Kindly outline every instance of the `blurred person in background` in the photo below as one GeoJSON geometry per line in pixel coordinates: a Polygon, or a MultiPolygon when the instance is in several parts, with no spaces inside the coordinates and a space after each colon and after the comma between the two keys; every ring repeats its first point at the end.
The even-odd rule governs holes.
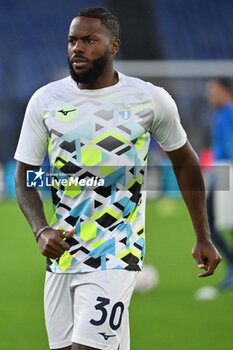
{"type": "Polygon", "coordinates": [[[229,244],[228,240],[224,239],[223,230],[227,230],[231,232],[231,241],[233,236],[233,153],[233,89],[232,82],[226,78],[216,78],[208,82],[206,88],[206,93],[209,104],[215,109],[215,113],[213,117],[212,132],[212,150],[215,165],[228,165],[230,174],[230,189],[227,191],[221,191],[216,182],[212,184],[207,199],[207,205],[210,227],[213,241],[221,250],[228,264],[226,277],[220,285],[220,288],[224,290],[233,288],[233,245],[229,244]]]}

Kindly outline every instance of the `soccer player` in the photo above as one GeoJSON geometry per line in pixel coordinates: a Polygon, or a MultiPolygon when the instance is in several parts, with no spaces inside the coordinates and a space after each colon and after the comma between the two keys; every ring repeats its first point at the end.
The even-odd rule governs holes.
{"type": "Polygon", "coordinates": [[[205,192],[196,154],[190,146],[180,122],[176,104],[166,91],[147,82],[121,74],[113,69],[114,58],[120,47],[120,26],[116,17],[103,8],[84,9],[75,16],[70,25],[68,40],[68,60],[70,76],[42,87],[32,97],[28,105],[15,157],[18,161],[15,176],[18,202],[33,231],[41,251],[47,258],[47,268],[44,297],[46,326],[51,349],[72,350],[104,349],[111,350],[126,350],[130,348],[129,335],[128,309],[137,273],[142,269],[144,252],[145,187],[143,182],[150,136],[153,135],[172,161],[183,196],[191,216],[197,239],[193,254],[199,267],[206,270],[198,275],[203,277],[212,275],[221,258],[211,241],[205,205],[205,192]],[[67,185],[52,185],[52,195],[55,212],[50,227],[46,221],[40,196],[36,188],[29,191],[25,190],[26,172],[39,169],[48,148],[52,171],[56,179],[60,171],[68,181],[67,185]],[[70,180],[75,175],[81,181],[94,177],[103,180],[104,184],[94,186],[91,190],[79,183],[75,186],[70,180]]]}
{"type": "Polygon", "coordinates": [[[222,233],[223,230],[230,230],[233,236],[233,191],[232,187],[233,175],[233,90],[231,81],[226,78],[217,78],[207,82],[207,98],[209,103],[216,110],[213,118],[212,133],[212,147],[214,159],[216,165],[228,165],[230,170],[230,180],[231,188],[227,191],[221,191],[217,188],[217,184],[212,184],[213,187],[208,194],[207,201],[207,207],[211,232],[214,243],[218,246],[227,262],[227,275],[220,285],[220,289],[224,290],[233,288],[233,251],[232,247],[224,237],[222,233]]]}

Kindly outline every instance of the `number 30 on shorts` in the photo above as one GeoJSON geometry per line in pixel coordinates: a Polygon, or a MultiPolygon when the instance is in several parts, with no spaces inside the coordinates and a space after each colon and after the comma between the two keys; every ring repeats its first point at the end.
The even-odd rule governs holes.
{"type": "MultiPolygon", "coordinates": [[[[117,330],[120,326],[122,321],[122,317],[124,309],[124,305],[122,302],[118,302],[113,305],[110,315],[109,324],[112,330],[117,330]],[[116,321],[116,315],[117,311],[120,312],[118,321],[117,319],[116,321]]],[[[97,297],[96,301],[99,301],[99,303],[95,305],[95,309],[101,311],[102,314],[100,319],[98,320],[90,319],[90,323],[95,326],[99,326],[103,324],[106,320],[108,315],[108,311],[106,307],[106,306],[110,304],[110,299],[101,297],[97,297]]]]}

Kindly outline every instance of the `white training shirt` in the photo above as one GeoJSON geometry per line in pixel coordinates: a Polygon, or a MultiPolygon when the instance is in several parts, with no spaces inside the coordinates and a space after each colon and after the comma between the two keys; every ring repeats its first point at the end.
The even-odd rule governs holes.
{"type": "Polygon", "coordinates": [[[51,187],[54,210],[54,215],[51,225],[56,229],[69,230],[75,227],[77,232],[74,237],[67,240],[71,247],[62,257],[55,260],[47,259],[47,270],[58,273],[77,273],[105,269],[141,270],[143,262],[145,241],[144,231],[145,211],[145,195],[143,178],[145,169],[150,138],[151,134],[165,151],[173,151],[183,146],[186,142],[186,134],[182,127],[175,102],[165,90],[150,83],[119,73],[119,82],[112,86],[95,90],[80,90],[75,82],[70,76],[42,87],[34,94],[28,104],[15,156],[18,161],[33,165],[41,165],[48,148],[51,170],[55,179],[65,179],[64,183],[54,182],[51,187]],[[85,181],[92,178],[99,182],[92,183],[92,188],[85,181]],[[71,182],[76,177],[80,183],[71,182]]]}

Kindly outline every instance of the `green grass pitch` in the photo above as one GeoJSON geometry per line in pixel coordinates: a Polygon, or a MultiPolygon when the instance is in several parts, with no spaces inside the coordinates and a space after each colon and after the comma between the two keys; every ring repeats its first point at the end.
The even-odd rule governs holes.
{"type": "MultiPolygon", "coordinates": [[[[131,350],[211,350],[215,349],[226,350],[232,349],[233,335],[232,291],[222,293],[213,301],[196,301],[194,297],[195,291],[199,288],[206,285],[217,285],[223,276],[225,267],[223,262],[219,267],[215,275],[203,280],[197,277],[198,270],[191,255],[191,249],[194,242],[194,234],[186,208],[181,200],[162,199],[155,201],[147,201],[146,228],[147,243],[146,248],[146,263],[155,265],[159,272],[160,280],[158,288],[151,292],[144,294],[134,294],[132,300],[130,308],[131,332],[131,350]]],[[[15,201],[1,201],[0,205],[1,219],[0,254],[1,268],[0,297],[0,317],[1,350],[48,350],[47,337],[44,323],[43,306],[43,289],[45,265],[45,259],[40,253],[29,227],[15,201]]],[[[47,214],[51,217],[51,208],[47,202],[45,206],[47,214]]]]}

